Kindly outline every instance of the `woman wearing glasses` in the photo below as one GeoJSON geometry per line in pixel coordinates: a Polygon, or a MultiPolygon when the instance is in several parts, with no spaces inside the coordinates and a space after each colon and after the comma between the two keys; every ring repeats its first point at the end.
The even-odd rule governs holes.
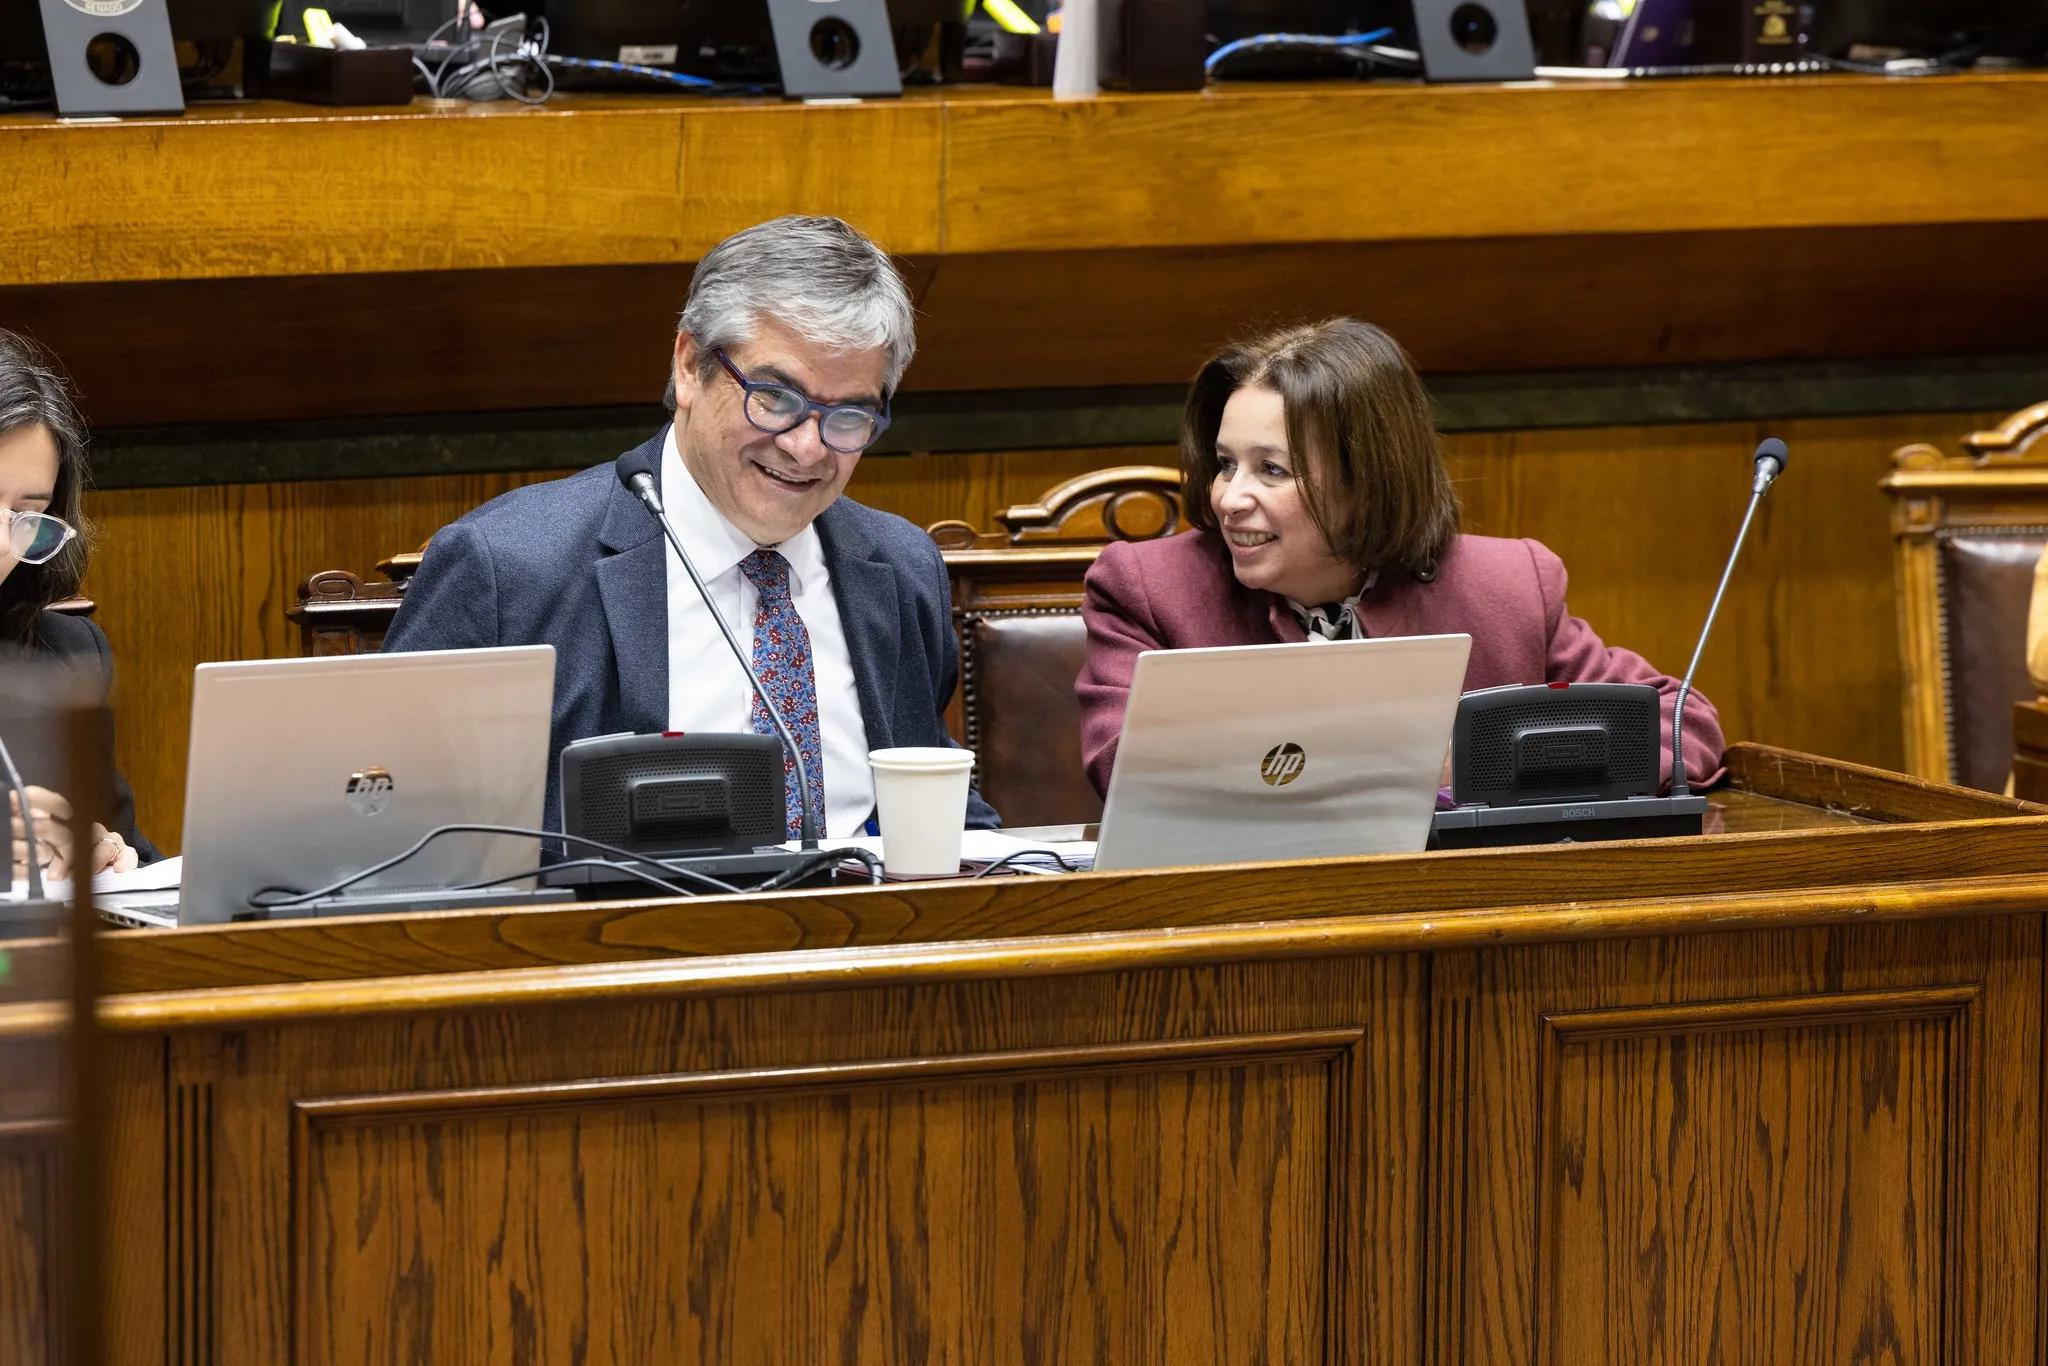
{"type": "MultiPolygon", "coordinates": [[[[52,612],[50,606],[76,594],[88,559],[81,512],[85,428],[60,375],[23,340],[0,329],[0,520],[6,535],[0,542],[0,655],[61,660],[93,679],[103,691],[111,684],[112,662],[107,638],[91,620],[52,612]]],[[[158,854],[135,830],[132,794],[117,775],[110,826],[92,825],[90,849],[72,848],[69,802],[62,793],[31,783],[28,790],[35,823],[34,855],[47,877],[69,877],[75,872],[124,871],[158,854]]],[[[22,870],[30,852],[23,821],[9,795],[14,868],[22,870]]]]}
{"type": "MultiPolygon", "coordinates": [[[[1565,606],[1566,568],[1539,542],[1459,534],[1459,506],[1439,450],[1428,399],[1405,353],[1389,335],[1367,323],[1341,318],[1281,331],[1222,351],[1199,370],[1184,410],[1181,443],[1190,532],[1157,541],[1108,544],[1086,578],[1084,605],[1089,648],[1078,682],[1086,772],[1099,792],[1108,787],[1135,660],[1145,650],[1453,633],[1472,635],[1466,689],[1547,682],[1649,683],[1659,688],[1666,736],[1677,683],[1632,651],[1608,646],[1565,606]]],[[[1701,785],[1717,776],[1723,741],[1715,710],[1696,692],[1688,703],[1684,738],[1688,776],[1701,785]]]]}

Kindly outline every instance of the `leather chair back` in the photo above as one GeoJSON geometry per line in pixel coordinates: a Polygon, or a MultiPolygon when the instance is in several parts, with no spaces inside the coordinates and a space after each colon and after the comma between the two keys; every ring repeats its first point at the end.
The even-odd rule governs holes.
{"type": "Polygon", "coordinates": [[[1899,450],[1883,486],[1891,496],[1906,699],[1907,767],[1918,776],[2002,792],[2013,765],[2012,707],[2037,695],[2027,669],[2027,626],[2036,565],[2048,545],[2048,441],[2032,449],[2048,426],[2048,402],[2015,414],[1999,427],[1964,438],[1961,456],[1919,443],[1899,450]]]}
{"type": "Polygon", "coordinates": [[[1079,614],[1083,579],[1103,544],[1115,539],[1146,540],[1184,529],[1180,471],[1160,466],[1130,466],[1100,471],[1060,484],[1035,503],[1014,506],[997,515],[998,529],[985,532],[955,520],[930,527],[949,567],[963,667],[952,720],[955,737],[976,751],[980,791],[1009,826],[1083,824],[1099,819],[1102,804],[1083,774],[1079,745],[1079,709],[1073,687],[1085,654],[1085,629],[1079,614]]]}

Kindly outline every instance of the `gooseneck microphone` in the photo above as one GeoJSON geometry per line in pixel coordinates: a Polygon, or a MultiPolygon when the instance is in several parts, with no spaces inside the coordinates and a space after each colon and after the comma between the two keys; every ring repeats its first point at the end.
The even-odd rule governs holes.
{"type": "Polygon", "coordinates": [[[802,753],[774,701],[770,698],[723,616],[712,601],[706,587],[667,516],[645,456],[636,451],[619,457],[615,468],[621,484],[649,511],[680,558],[681,564],[747,678],[755,696],[760,699],[794,766],[799,791],[801,850],[818,850],[820,832],[812,809],[810,784],[802,753]]]}
{"type": "Polygon", "coordinates": [[[1683,796],[1689,792],[1682,741],[1682,721],[1685,705],[1691,693],[1693,677],[1702,656],[1742,547],[1758,506],[1790,460],[1783,440],[1772,437],[1761,441],[1754,452],[1754,474],[1750,500],[1708,611],[1692,657],[1676,695],[1671,728],[1672,776],[1670,791],[1673,796],[1683,796]]]}

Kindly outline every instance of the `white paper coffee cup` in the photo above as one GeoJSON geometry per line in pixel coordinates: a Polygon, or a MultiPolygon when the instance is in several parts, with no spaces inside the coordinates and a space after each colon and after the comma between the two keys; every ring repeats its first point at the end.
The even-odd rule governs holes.
{"type": "Polygon", "coordinates": [[[953,747],[904,747],[870,751],[870,760],[882,837],[885,872],[891,875],[954,875],[959,871],[968,795],[975,752],[953,747]]]}

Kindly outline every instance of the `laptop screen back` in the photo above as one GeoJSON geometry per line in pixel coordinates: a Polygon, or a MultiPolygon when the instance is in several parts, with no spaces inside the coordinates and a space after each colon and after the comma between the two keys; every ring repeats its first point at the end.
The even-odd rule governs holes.
{"type": "MultiPolygon", "coordinates": [[[[205,664],[196,671],[183,845],[182,925],[223,921],[248,910],[249,894],[273,887],[312,891],[399,853],[438,825],[469,822],[534,827],[542,822],[555,660],[553,646],[537,646],[205,664]]],[[[543,860],[537,839],[452,833],[387,873],[362,882],[357,890],[447,887],[533,868],[543,860]]]]}
{"type": "Polygon", "coordinates": [[[1453,635],[1149,652],[1138,658],[1096,851],[1096,869],[1124,869],[1418,851],[1425,845],[1470,647],[1469,635],[1453,635]]]}

